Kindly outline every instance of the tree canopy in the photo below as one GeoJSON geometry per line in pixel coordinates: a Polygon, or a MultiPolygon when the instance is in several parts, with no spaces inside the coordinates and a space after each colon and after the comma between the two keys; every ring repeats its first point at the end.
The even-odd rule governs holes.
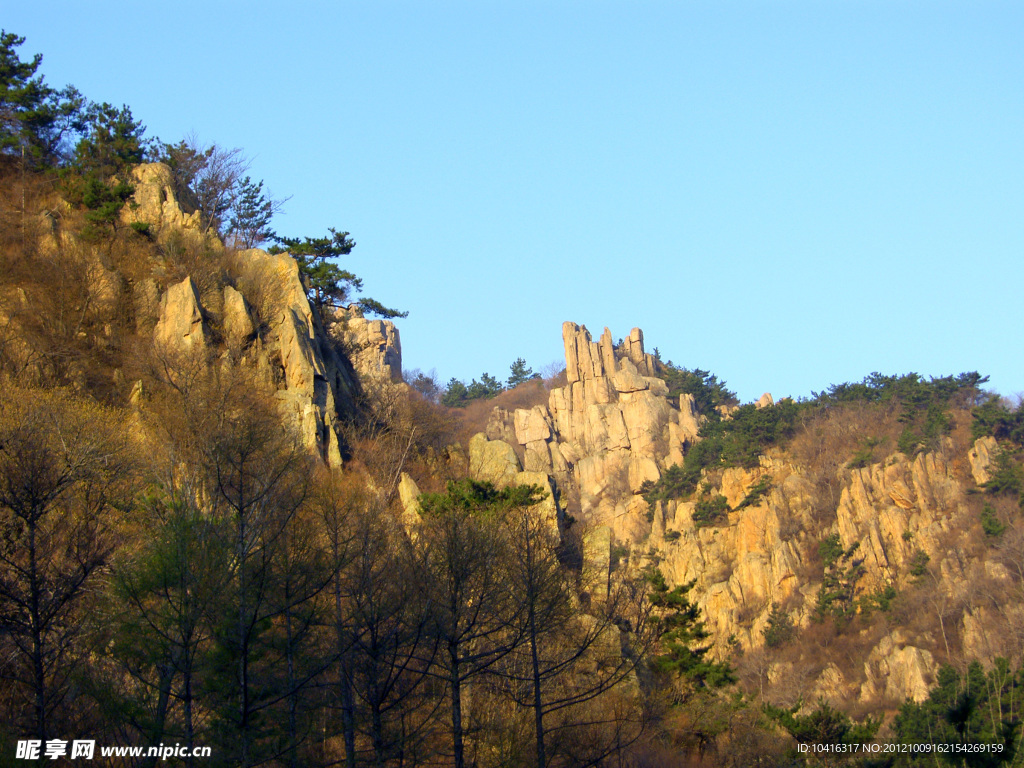
{"type": "MultiPolygon", "coordinates": [[[[334,260],[350,254],[356,244],[349,236],[350,232],[339,232],[332,226],[327,237],[308,237],[297,238],[274,236],[277,244],[270,252],[289,252],[298,263],[300,272],[306,284],[309,297],[315,307],[321,312],[328,307],[344,307],[353,294],[362,290],[362,280],[351,272],[339,266],[334,260]]],[[[409,313],[386,307],[374,299],[362,298],[356,301],[364,310],[387,318],[404,317],[409,313]]]]}
{"type": "Polygon", "coordinates": [[[35,54],[30,61],[22,61],[16,49],[24,43],[24,38],[4,30],[0,34],[0,152],[7,154],[24,152],[25,158],[34,164],[44,162],[58,152],[62,141],[68,131],[74,129],[82,130],[81,116],[84,100],[77,90],[70,86],[61,90],[52,89],[37,72],[43,60],[42,54],[35,54]]]}

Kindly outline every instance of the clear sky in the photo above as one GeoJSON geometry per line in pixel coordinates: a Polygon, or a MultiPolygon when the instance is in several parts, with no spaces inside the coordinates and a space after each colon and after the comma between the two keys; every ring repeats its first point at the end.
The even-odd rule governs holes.
{"type": "Polygon", "coordinates": [[[358,244],[345,266],[363,278],[367,295],[410,312],[399,324],[405,368],[436,369],[439,378],[507,377],[509,364],[520,355],[537,370],[562,358],[561,322],[585,323],[596,338],[607,324],[617,340],[638,325],[666,360],[713,371],[748,401],[763,393],[799,396],[873,372],[942,375],[977,369],[1004,395],[1024,390],[1024,4],[1017,2],[792,1],[524,2],[489,0],[396,2],[91,2],[6,2],[0,26],[27,38],[21,58],[40,51],[49,84],[74,84],[90,99],[129,105],[151,134],[175,142],[190,132],[252,156],[252,173],[288,202],[275,228],[287,235],[324,235],[329,227],[350,231],[358,244]]]}

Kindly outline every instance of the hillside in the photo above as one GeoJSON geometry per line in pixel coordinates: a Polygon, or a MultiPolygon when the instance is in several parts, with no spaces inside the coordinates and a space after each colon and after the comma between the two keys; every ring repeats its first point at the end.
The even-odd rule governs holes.
{"type": "Polygon", "coordinates": [[[984,376],[870,375],[797,402],[765,396],[744,405],[712,373],[663,361],[636,327],[620,340],[564,322],[565,370],[544,381],[518,358],[507,386],[490,376],[441,386],[423,373],[404,380],[397,311],[359,294],[363,283],[343,268],[350,234],[284,239],[268,229],[274,203],[238,167],[218,186],[212,168],[234,155],[183,143],[147,149],[129,109],[78,102],[33,80],[33,65],[5,73],[0,178],[0,765],[44,758],[77,739],[144,751],[99,755],[111,765],[153,765],[168,754],[144,752],[170,743],[187,765],[711,766],[852,764],[902,766],[937,762],[962,765],[1020,764],[1024,683],[1023,412],[984,390],[984,376]]]}
{"type": "MultiPolygon", "coordinates": [[[[369,560],[344,556],[343,570],[362,561],[376,580],[404,562],[394,547],[408,534],[429,540],[429,508],[446,481],[467,476],[504,486],[531,485],[545,497],[530,513],[555,546],[575,591],[576,617],[558,620],[568,642],[574,621],[597,629],[557,686],[592,679],[596,639],[611,631],[593,610],[637,611],[620,590],[657,568],[668,588],[682,584],[707,627],[687,642],[705,660],[678,677],[647,671],[644,656],[667,658],[643,637],[657,591],[603,664],[610,676],[568,711],[617,711],[612,732],[588,725],[582,753],[555,735],[571,725],[552,708],[549,755],[552,765],[599,759],[616,732],[638,766],[685,755],[707,764],[739,764],[738,739],[754,739],[782,762],[801,718],[830,711],[872,724],[880,741],[901,739],[907,700],[927,708],[931,692],[978,669],[1020,669],[1022,553],[1017,417],[981,391],[982,377],[870,377],[860,384],[837,386],[808,402],[762,400],[741,407],[715,377],[664,363],[647,354],[639,328],[615,345],[607,328],[598,342],[573,322],[562,327],[567,367],[561,381],[531,381],[462,409],[435,405],[402,382],[399,334],[391,320],[367,320],[359,308],[319,311],[291,255],[226,247],[180,208],[167,166],[144,164],[132,171],[133,198],[112,235],[90,243],[78,211],[40,180],[23,217],[8,193],[5,218],[20,225],[6,244],[2,294],[3,508],[11,535],[3,559],[11,648],[6,718],[21,734],[104,734],[110,739],[189,738],[240,728],[245,749],[279,762],[288,752],[270,746],[264,713],[292,711],[287,737],[298,751],[319,690],[343,661],[315,649],[329,636],[331,582],[353,601],[351,573],[326,567],[365,518],[396,521],[369,560]],[[262,630],[237,634],[229,653],[209,612],[216,592],[243,612],[250,597],[239,578],[256,577],[287,592],[249,607],[262,630]],[[234,550],[252,572],[219,571],[202,527],[217,522],[228,539],[255,525],[257,540],[234,550]],[[36,617],[25,553],[45,556],[49,564],[35,578],[49,586],[48,614],[36,617]],[[138,579],[187,578],[215,590],[189,608],[183,594],[138,579]],[[252,663],[259,682],[219,679],[217,653],[252,663]],[[293,573],[281,537],[300,536],[308,562],[293,573]],[[303,666],[305,680],[271,682],[286,664],[303,666]],[[240,693],[256,697],[241,721],[231,714],[240,693]],[[67,476],[26,475],[29,457],[49,474],[73,465],[67,476]],[[153,635],[140,647],[122,633],[153,635]],[[164,561],[175,545],[184,561],[164,561]],[[285,596],[297,577],[300,596],[285,596]]],[[[439,678],[423,668],[412,691],[390,703],[420,724],[413,744],[444,764],[443,718],[425,714],[439,678]]],[[[508,695],[489,683],[463,713],[475,723],[463,738],[481,765],[502,728],[479,707],[508,695]]],[[[302,759],[346,752],[344,717],[335,740],[301,746],[302,759]]],[[[1016,723],[1016,687],[1010,687],[1009,723],[1016,723]]],[[[404,590],[398,604],[417,604],[404,590]]]]}
{"type": "MultiPolygon", "coordinates": [[[[1019,481],[991,483],[996,472],[1018,477],[1013,442],[1000,444],[990,435],[974,440],[979,428],[970,411],[987,399],[975,374],[927,382],[917,377],[877,377],[854,387],[838,387],[808,403],[776,402],[767,394],[756,405],[721,407],[726,416],[699,412],[691,392],[669,397],[666,368],[644,352],[642,331],[635,329],[617,349],[607,328],[597,344],[585,329],[567,322],[563,328],[569,385],[549,391],[547,404],[503,414],[488,435],[525,448],[523,467],[551,475],[570,516],[582,523],[622,567],[659,567],[672,584],[691,583],[721,658],[733,658],[751,689],[777,705],[823,700],[841,709],[856,701],[860,712],[890,709],[906,699],[924,700],[941,664],[1015,657],[1019,652],[1019,481]],[[766,643],[765,636],[778,624],[787,627],[787,641],[766,643]],[[709,460],[701,455],[708,444],[717,444],[709,460]]],[[[519,466],[516,455],[481,434],[470,443],[470,468],[496,482],[519,466]],[[506,467],[490,458],[506,456],[506,467]]]]}

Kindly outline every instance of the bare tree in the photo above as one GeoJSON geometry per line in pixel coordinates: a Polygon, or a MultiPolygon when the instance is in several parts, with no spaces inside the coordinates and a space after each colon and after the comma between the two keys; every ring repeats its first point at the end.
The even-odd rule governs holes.
{"type": "Polygon", "coordinates": [[[11,651],[17,663],[8,668],[11,680],[28,696],[33,714],[32,730],[40,740],[51,734],[50,716],[62,705],[70,677],[80,658],[76,642],[83,626],[77,615],[95,575],[107,563],[116,542],[110,521],[115,509],[128,499],[125,433],[112,414],[101,407],[60,394],[43,394],[21,391],[0,402],[0,565],[0,627],[12,645],[11,651]]]}
{"type": "Polygon", "coordinates": [[[211,513],[226,517],[232,538],[232,570],[223,597],[222,656],[231,661],[224,684],[228,692],[228,706],[222,711],[238,735],[238,762],[245,767],[259,761],[255,752],[259,715],[282,698],[278,690],[271,687],[267,674],[256,674],[256,666],[267,647],[270,622],[281,614],[282,604],[275,603],[274,592],[280,585],[280,567],[289,529],[306,495],[308,483],[308,463],[303,453],[281,429],[276,413],[254,393],[246,393],[228,405],[202,449],[205,470],[208,476],[211,513]]]}
{"type": "Polygon", "coordinates": [[[427,706],[418,716],[420,693],[437,652],[438,640],[430,631],[431,607],[416,583],[404,537],[387,514],[372,506],[362,509],[355,519],[351,561],[345,575],[346,622],[350,628],[347,655],[358,719],[370,739],[374,766],[381,766],[407,752],[431,721],[434,707],[427,706]]]}
{"type": "Polygon", "coordinates": [[[320,519],[325,539],[325,547],[331,582],[330,586],[332,603],[331,625],[333,646],[329,652],[335,674],[332,688],[341,713],[341,728],[345,751],[346,765],[350,768],[356,764],[356,726],[350,650],[352,646],[351,630],[347,617],[345,574],[353,558],[353,542],[352,523],[362,506],[368,502],[370,497],[361,486],[339,474],[320,478],[314,489],[311,502],[320,519]]]}
{"type": "Polygon", "coordinates": [[[434,608],[430,627],[440,648],[433,673],[446,683],[450,694],[451,732],[454,767],[462,768],[466,765],[463,693],[467,683],[488,671],[522,642],[522,605],[515,599],[507,573],[507,541],[500,524],[503,515],[515,507],[529,506],[537,501],[534,487],[513,487],[499,491],[489,484],[467,481],[449,484],[446,493],[421,495],[420,504],[424,520],[413,543],[417,583],[421,584],[434,608]]]}
{"type": "Polygon", "coordinates": [[[203,232],[222,233],[225,217],[234,204],[239,187],[244,175],[249,168],[250,162],[239,148],[227,149],[216,144],[204,146],[194,133],[174,145],[165,143],[158,158],[171,168],[177,194],[184,205],[199,212],[203,232]]]}
{"type": "Polygon", "coordinates": [[[573,728],[586,725],[579,706],[599,697],[629,678],[655,639],[645,588],[631,580],[616,579],[606,601],[593,603],[590,614],[582,612],[575,594],[576,574],[564,566],[560,558],[561,540],[555,522],[542,517],[535,508],[517,507],[506,514],[505,525],[510,544],[508,574],[510,585],[522,610],[517,614],[523,623],[519,631],[525,640],[497,665],[493,671],[506,682],[507,694],[519,705],[533,710],[536,763],[539,768],[548,766],[545,717],[570,709],[573,728]],[[621,627],[629,627],[625,653],[621,627]]]}

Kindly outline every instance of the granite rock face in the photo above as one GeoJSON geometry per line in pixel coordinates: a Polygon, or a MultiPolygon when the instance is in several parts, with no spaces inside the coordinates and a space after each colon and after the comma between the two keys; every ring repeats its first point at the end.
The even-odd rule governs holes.
{"type": "Polygon", "coordinates": [[[160,302],[159,317],[154,332],[154,340],[158,345],[174,352],[186,354],[206,347],[205,327],[198,292],[190,276],[168,288],[160,302]]]}
{"type": "Polygon", "coordinates": [[[995,439],[989,435],[976,440],[968,454],[968,458],[974,480],[979,486],[991,480],[991,467],[999,453],[999,448],[995,439]]]}
{"type": "Polygon", "coordinates": [[[120,213],[124,224],[141,223],[149,225],[151,231],[158,237],[165,236],[174,231],[184,232],[190,235],[198,235],[200,231],[200,218],[198,212],[185,213],[175,191],[171,169],[161,162],[137,165],[132,172],[132,183],[135,189],[133,196],[133,205],[125,206],[120,213]]]}
{"type": "Polygon", "coordinates": [[[586,328],[567,321],[563,326],[563,345],[565,350],[567,386],[551,390],[547,405],[515,413],[516,440],[525,448],[528,466],[550,473],[560,484],[573,484],[579,491],[582,515],[593,525],[609,525],[620,533],[644,531],[643,513],[637,518],[639,491],[645,481],[656,481],[664,469],[681,460],[686,443],[695,439],[699,422],[691,407],[674,409],[666,397],[668,391],[664,381],[655,377],[655,360],[644,351],[643,332],[635,327],[617,348],[613,345],[611,332],[607,327],[597,343],[586,328]]]}
{"type": "MultiPolygon", "coordinates": [[[[860,569],[855,593],[860,596],[913,589],[925,568],[944,604],[966,604],[980,582],[1008,590],[1015,581],[994,550],[983,562],[969,563],[957,543],[958,532],[975,524],[967,493],[988,480],[1000,447],[990,438],[982,438],[966,453],[946,437],[931,450],[908,457],[898,452],[860,469],[840,465],[834,477],[823,478],[797,463],[784,449],[770,449],[755,467],[719,469],[705,481],[705,494],[726,498],[726,515],[711,526],[695,522],[695,500],[667,500],[648,505],[639,491],[646,481],[656,481],[697,443],[704,419],[690,394],[670,400],[654,359],[644,351],[642,333],[636,328],[616,347],[607,328],[596,343],[586,328],[567,321],[563,326],[567,385],[549,390],[547,404],[492,414],[486,433],[476,436],[474,465],[485,475],[503,477],[505,483],[520,475],[513,446],[518,448],[525,469],[549,476],[560,499],[570,499],[570,514],[581,517],[587,531],[583,551],[584,578],[600,595],[614,561],[609,551],[632,551],[628,565],[639,570],[657,564],[670,584],[694,583],[691,595],[701,609],[720,658],[734,646],[760,653],[773,606],[784,606],[798,629],[810,627],[824,579],[817,546],[825,535],[836,535],[844,551],[853,551],[860,569]],[[831,488],[831,502],[822,500],[822,482],[831,488]]],[[[863,649],[863,669],[839,668],[833,663],[803,665],[803,696],[873,703],[925,699],[939,664],[939,634],[919,630],[872,640],[863,649]]],[[[964,613],[955,630],[962,646],[987,659],[1009,652],[1005,637],[1017,634],[991,630],[992,626],[1015,627],[1024,622],[1024,611],[1013,604],[997,611],[979,604],[964,613]]],[[[774,408],[775,399],[767,392],[754,404],[758,408],[774,408]]],[[[721,409],[721,418],[729,418],[736,407],[721,409]]]]}
{"type": "Polygon", "coordinates": [[[335,309],[327,326],[329,335],[342,344],[355,369],[363,376],[382,379],[396,383],[402,382],[402,357],[399,331],[391,320],[367,319],[358,305],[353,304],[346,309],[335,309]]]}
{"type": "MultiPolygon", "coordinates": [[[[361,380],[401,381],[401,350],[398,331],[390,321],[366,320],[355,307],[330,317],[327,330],[319,314],[312,308],[295,261],[287,254],[273,254],[257,249],[229,253],[214,236],[201,231],[198,213],[184,213],[175,193],[170,168],[161,164],[140,165],[133,171],[134,201],[121,213],[125,223],[145,222],[160,243],[176,235],[201,246],[213,258],[230,258],[230,277],[222,288],[201,293],[191,275],[162,289],[158,275],[135,281],[130,290],[137,331],[152,331],[155,345],[173,356],[203,356],[211,366],[219,357],[250,369],[255,380],[273,388],[284,422],[303,446],[330,466],[340,466],[342,458],[338,434],[339,414],[350,407],[361,380]]],[[[96,276],[97,292],[106,284],[100,275],[96,276]]]]}

